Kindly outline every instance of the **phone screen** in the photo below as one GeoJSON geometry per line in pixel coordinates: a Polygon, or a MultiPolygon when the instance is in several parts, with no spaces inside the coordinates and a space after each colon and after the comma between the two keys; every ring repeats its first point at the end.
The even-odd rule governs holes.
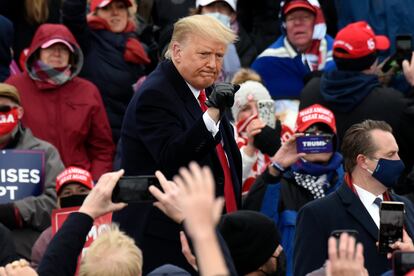
{"type": "Polygon", "coordinates": [[[412,48],[412,36],[410,35],[397,35],[396,40],[396,58],[397,62],[401,67],[402,65],[403,60],[408,60],[410,62],[413,49],[412,48]]]}
{"type": "Polygon", "coordinates": [[[307,135],[305,134],[304,136],[300,136],[296,138],[296,140],[297,152],[306,153],[328,153],[333,151],[333,145],[332,140],[333,136],[328,134],[316,135],[307,135]]]}
{"type": "Polygon", "coordinates": [[[414,252],[409,252],[395,251],[393,254],[393,260],[392,258],[393,267],[393,271],[395,276],[402,276],[414,269],[414,252]]]}
{"type": "Polygon", "coordinates": [[[112,198],[112,202],[123,202],[127,203],[138,202],[151,202],[156,200],[148,190],[149,186],[154,185],[162,190],[162,189],[158,180],[155,176],[147,176],[125,176],[120,178],[113,191],[112,198]]]}
{"type": "Polygon", "coordinates": [[[380,209],[380,218],[379,241],[379,253],[387,253],[393,250],[388,246],[399,240],[402,240],[404,219],[404,203],[400,202],[392,202],[382,201],[380,209]]]}

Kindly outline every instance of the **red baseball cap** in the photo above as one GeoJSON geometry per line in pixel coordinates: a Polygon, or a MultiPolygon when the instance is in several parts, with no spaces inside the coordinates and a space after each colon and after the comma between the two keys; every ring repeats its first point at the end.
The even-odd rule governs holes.
{"type": "Polygon", "coordinates": [[[312,125],[316,123],[322,123],[328,125],[332,130],[335,135],[337,132],[336,127],[336,123],[334,115],[332,111],[318,104],[315,104],[299,111],[296,122],[296,132],[302,133],[312,125]]]}
{"type": "Polygon", "coordinates": [[[370,55],[378,50],[386,50],[390,47],[390,43],[389,39],[385,36],[381,35],[375,35],[371,27],[364,21],[359,21],[348,25],[339,31],[336,36],[333,46],[333,53],[335,57],[341,58],[345,58],[354,59],[359,58],[370,55]],[[336,51],[339,49],[346,51],[336,51]]]}
{"type": "Polygon", "coordinates": [[[93,12],[95,12],[97,8],[102,8],[110,4],[111,2],[116,1],[121,1],[125,3],[127,7],[131,7],[132,5],[131,0],[91,0],[90,5],[90,10],[93,12]]]}
{"type": "Polygon", "coordinates": [[[59,195],[59,193],[62,187],[66,184],[73,183],[77,183],[81,184],[91,190],[93,188],[94,184],[90,172],[81,168],[72,166],[67,168],[64,171],[58,175],[56,179],[56,191],[59,195]]]}
{"type": "Polygon", "coordinates": [[[283,14],[285,15],[295,9],[304,9],[309,11],[313,13],[313,14],[317,14],[316,13],[315,7],[305,0],[294,0],[292,1],[287,3],[284,7],[284,9],[283,14]]]}

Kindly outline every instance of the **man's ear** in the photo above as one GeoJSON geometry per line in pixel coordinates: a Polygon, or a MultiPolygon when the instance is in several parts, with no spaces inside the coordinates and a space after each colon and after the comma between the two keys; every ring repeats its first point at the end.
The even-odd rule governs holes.
{"type": "Polygon", "coordinates": [[[175,41],[173,41],[171,47],[171,54],[172,60],[173,60],[178,63],[180,63],[182,59],[182,46],[179,42],[175,41]]]}
{"type": "Polygon", "coordinates": [[[359,166],[364,169],[368,169],[367,162],[366,164],[367,157],[364,155],[360,154],[356,157],[356,162],[358,167],[359,166]]]}
{"type": "Polygon", "coordinates": [[[18,114],[18,119],[21,120],[24,114],[24,110],[22,106],[18,106],[17,108],[18,114]]]}

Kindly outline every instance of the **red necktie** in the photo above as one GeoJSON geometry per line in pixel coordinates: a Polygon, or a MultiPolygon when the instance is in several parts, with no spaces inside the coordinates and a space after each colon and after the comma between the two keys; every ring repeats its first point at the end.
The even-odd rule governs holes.
{"type": "MultiPolygon", "coordinates": [[[[223,148],[220,142],[216,147],[216,151],[222,167],[224,174],[224,192],[225,204],[227,213],[237,211],[237,206],[233,186],[230,168],[223,148]]],[[[200,105],[202,111],[205,112],[208,108],[205,103],[206,99],[206,94],[204,90],[201,90],[198,98],[200,105]]]]}

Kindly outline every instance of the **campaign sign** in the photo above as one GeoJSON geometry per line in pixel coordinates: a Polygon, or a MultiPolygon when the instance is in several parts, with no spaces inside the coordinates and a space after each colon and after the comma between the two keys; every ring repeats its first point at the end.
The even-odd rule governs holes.
{"type": "Polygon", "coordinates": [[[36,150],[0,150],[0,204],[8,203],[25,198],[29,196],[38,196],[42,193],[44,188],[45,160],[45,156],[44,151],[36,150]]]}
{"type": "MultiPolygon", "coordinates": [[[[85,254],[87,249],[98,236],[107,229],[109,228],[112,222],[112,213],[109,213],[95,219],[92,227],[87,235],[85,244],[79,257],[78,258],[78,262],[77,267],[76,274],[77,276],[81,259],[85,254]]],[[[71,213],[78,211],[80,207],[71,207],[67,208],[56,209],[52,211],[52,230],[53,236],[61,228],[63,224],[71,213]]]]}
{"type": "Polygon", "coordinates": [[[332,139],[332,135],[307,135],[303,136],[300,136],[296,138],[297,150],[297,152],[304,153],[328,153],[333,151],[332,139]]]}

